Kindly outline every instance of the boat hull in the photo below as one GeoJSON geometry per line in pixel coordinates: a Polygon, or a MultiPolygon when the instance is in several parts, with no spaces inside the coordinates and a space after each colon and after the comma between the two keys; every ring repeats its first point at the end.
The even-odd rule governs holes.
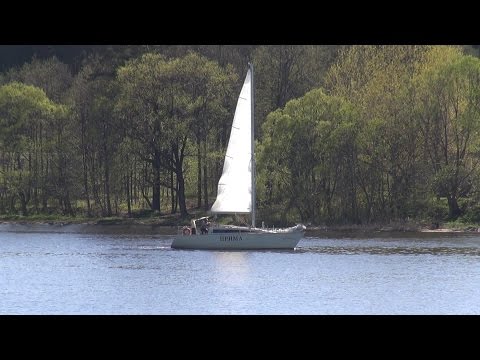
{"type": "Polygon", "coordinates": [[[175,249],[198,249],[221,250],[240,250],[263,249],[294,249],[303,236],[303,231],[293,231],[295,232],[275,233],[211,233],[203,235],[199,235],[187,236],[179,235],[174,238],[171,247],[175,249]]]}

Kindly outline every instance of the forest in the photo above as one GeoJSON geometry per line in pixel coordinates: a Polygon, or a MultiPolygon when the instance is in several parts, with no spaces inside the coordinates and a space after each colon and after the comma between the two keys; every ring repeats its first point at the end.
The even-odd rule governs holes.
{"type": "Polygon", "coordinates": [[[98,218],[177,214],[179,219],[188,219],[194,211],[208,212],[215,198],[238,95],[250,61],[255,65],[255,125],[258,219],[278,226],[298,222],[312,224],[365,224],[398,221],[460,221],[480,224],[480,67],[479,46],[408,45],[155,45],[73,46],[66,52],[45,51],[31,54],[23,48],[21,57],[15,57],[15,45],[0,48],[0,214],[0,218],[43,216],[98,218]]]}

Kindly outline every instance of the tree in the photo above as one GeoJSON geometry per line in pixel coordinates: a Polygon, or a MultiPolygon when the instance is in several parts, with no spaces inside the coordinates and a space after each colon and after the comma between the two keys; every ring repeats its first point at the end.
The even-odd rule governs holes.
{"type": "Polygon", "coordinates": [[[123,127],[113,110],[117,93],[117,84],[114,77],[115,73],[110,64],[103,62],[99,56],[93,56],[89,58],[76,77],[70,93],[76,126],[75,136],[81,152],[83,188],[83,192],[87,205],[87,214],[91,216],[92,210],[90,198],[91,193],[95,201],[104,216],[112,216],[112,187],[122,188],[122,177],[124,169],[116,176],[112,176],[112,172],[115,168],[116,161],[115,157],[116,151],[123,139],[123,127]]]}
{"type": "Polygon", "coordinates": [[[60,103],[63,101],[68,90],[72,83],[72,75],[67,64],[61,62],[55,57],[42,60],[34,57],[31,62],[23,64],[23,67],[11,69],[7,74],[7,79],[10,81],[16,81],[36,86],[44,90],[47,96],[55,102],[60,103]]]}
{"type": "Polygon", "coordinates": [[[421,155],[418,123],[414,115],[415,91],[413,79],[421,67],[430,48],[425,46],[377,46],[352,46],[342,51],[337,62],[330,69],[326,78],[326,85],[332,94],[346,98],[354,104],[358,111],[358,123],[361,130],[357,139],[358,149],[358,164],[354,181],[359,191],[358,200],[364,209],[362,217],[368,221],[374,219],[386,221],[392,219],[402,219],[416,215],[418,204],[422,200],[416,190],[421,189],[422,175],[422,167],[419,161],[421,155]]]}
{"type": "Polygon", "coordinates": [[[187,215],[185,192],[184,160],[186,155],[185,151],[189,140],[200,139],[200,144],[206,136],[209,129],[208,119],[220,116],[224,111],[221,101],[234,78],[231,70],[226,72],[216,64],[195,53],[189,53],[185,57],[169,60],[160,54],[148,53],[137,59],[132,60],[118,70],[118,80],[120,88],[120,95],[117,109],[123,118],[130,120],[129,136],[144,145],[142,157],[153,168],[153,195],[151,205],[153,210],[160,210],[160,184],[177,192],[182,217],[187,215]],[[176,185],[161,180],[162,170],[172,171],[176,178],[176,185]]]}
{"type": "Polygon", "coordinates": [[[257,47],[253,53],[253,61],[255,65],[256,83],[256,113],[257,125],[256,133],[261,137],[261,126],[268,113],[277,109],[284,107],[288,100],[302,96],[308,91],[323,85],[323,78],[330,64],[335,59],[338,46],[290,45],[267,45],[257,47]]]}
{"type": "MultiPolygon", "coordinates": [[[[20,199],[21,212],[25,217],[28,213],[27,206],[30,201],[33,192],[38,188],[37,175],[41,159],[39,153],[47,150],[47,144],[40,142],[47,137],[41,134],[44,128],[43,123],[53,120],[65,114],[65,108],[52,102],[45,94],[43,90],[30,85],[13,82],[0,87],[0,133],[0,146],[2,159],[4,183],[11,198],[11,211],[16,198],[20,199]]],[[[45,187],[41,191],[46,192],[45,187]]]]}
{"type": "MultiPolygon", "coordinates": [[[[342,178],[349,176],[354,154],[351,147],[355,140],[354,109],[343,98],[327,96],[321,88],[309,92],[299,99],[289,101],[283,110],[278,110],[269,114],[263,127],[264,138],[258,149],[259,195],[262,207],[267,208],[280,203],[284,209],[294,208],[298,211],[297,220],[300,219],[313,222],[334,220],[338,214],[335,205],[339,203],[341,197],[338,193],[338,184],[342,178]]],[[[282,222],[287,221],[284,216],[282,222]]]]}
{"type": "Polygon", "coordinates": [[[428,60],[416,79],[418,90],[418,103],[416,111],[424,141],[424,148],[433,172],[433,177],[431,182],[432,188],[437,196],[447,198],[449,209],[449,217],[454,220],[463,213],[457,199],[467,196],[471,188],[472,180],[478,165],[479,137],[480,124],[478,120],[480,116],[480,59],[463,55],[460,49],[451,47],[434,47],[428,55],[428,60]]]}

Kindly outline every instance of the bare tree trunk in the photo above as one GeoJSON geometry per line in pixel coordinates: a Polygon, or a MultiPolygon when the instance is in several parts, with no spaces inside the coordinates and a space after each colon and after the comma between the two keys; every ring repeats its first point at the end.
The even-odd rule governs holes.
{"type": "Polygon", "coordinates": [[[19,191],[18,194],[20,199],[21,211],[23,216],[28,216],[27,206],[27,202],[26,197],[23,191],[19,191]]]}
{"type": "Polygon", "coordinates": [[[82,114],[81,125],[81,140],[82,154],[83,176],[83,182],[86,202],[87,204],[87,216],[90,217],[92,216],[91,209],[90,199],[89,195],[88,176],[87,152],[85,141],[86,137],[86,133],[85,120],[82,114]]]}
{"type": "MultiPolygon", "coordinates": [[[[45,184],[43,189],[42,196],[42,212],[47,212],[48,202],[48,198],[49,192],[45,184]]],[[[42,172],[44,179],[48,179],[49,167],[49,165],[48,156],[45,160],[45,172],[43,175],[43,157],[42,155],[41,164],[42,172]]]]}
{"type": "Polygon", "coordinates": [[[64,206],[65,210],[66,213],[71,216],[75,216],[75,212],[71,205],[69,193],[69,192],[67,189],[65,197],[63,198],[64,202],[64,206]]]}
{"type": "Polygon", "coordinates": [[[178,209],[178,191],[179,187],[178,184],[178,180],[176,177],[176,185],[175,190],[176,188],[175,195],[175,208],[174,213],[176,213],[178,209]]]}
{"type": "Polygon", "coordinates": [[[180,211],[181,215],[184,219],[188,214],[186,207],[185,190],[185,185],[182,171],[178,171],[180,172],[177,172],[178,184],[178,199],[180,207],[180,211]]]}
{"type": "Polygon", "coordinates": [[[105,191],[106,209],[106,213],[108,217],[112,216],[112,212],[110,194],[110,178],[108,160],[105,163],[104,169],[105,181],[105,191]]]}
{"type": "Polygon", "coordinates": [[[152,206],[152,210],[155,210],[160,211],[160,162],[160,153],[156,150],[155,149],[153,165],[154,173],[153,189],[152,206]]]}
{"type": "Polygon", "coordinates": [[[104,210],[103,203],[100,199],[98,192],[98,187],[96,183],[95,173],[96,171],[95,163],[95,159],[93,157],[91,160],[92,165],[91,166],[91,174],[90,172],[91,179],[93,196],[95,200],[95,201],[101,209],[101,212],[104,213],[104,210]]]}
{"type": "Polygon", "coordinates": [[[197,207],[200,208],[202,204],[202,174],[201,153],[201,145],[200,140],[197,140],[197,191],[197,207]]]}
{"type": "Polygon", "coordinates": [[[112,216],[112,212],[110,194],[110,173],[109,169],[110,169],[109,163],[110,159],[109,160],[108,141],[108,129],[105,119],[103,125],[103,147],[105,163],[104,166],[105,188],[106,212],[107,216],[112,216]]]}
{"type": "Polygon", "coordinates": [[[184,219],[188,214],[186,206],[185,189],[185,182],[183,174],[183,168],[184,154],[186,143],[187,138],[185,136],[182,140],[173,147],[173,157],[174,167],[178,184],[178,190],[177,192],[181,215],[184,219]],[[178,148],[181,144],[180,149],[178,148]]]}
{"type": "MultiPolygon", "coordinates": [[[[131,217],[131,202],[130,183],[129,174],[130,172],[127,167],[127,169],[125,177],[125,181],[126,197],[127,203],[127,209],[128,217],[131,217]]],[[[128,154],[127,153],[126,160],[127,164],[129,164],[128,158],[128,154]]]]}
{"type": "Polygon", "coordinates": [[[11,213],[15,213],[16,211],[15,204],[16,206],[16,195],[15,197],[14,195],[10,197],[10,211],[11,213]]]}
{"type": "Polygon", "coordinates": [[[461,210],[459,207],[458,202],[456,196],[452,195],[448,195],[447,197],[449,209],[449,218],[452,219],[457,219],[461,214],[461,210]]]}
{"type": "Polygon", "coordinates": [[[115,214],[117,217],[118,215],[118,204],[119,200],[118,202],[119,199],[118,194],[115,194],[114,198],[115,214]]]}
{"type": "Polygon", "coordinates": [[[176,211],[175,201],[174,178],[174,174],[173,170],[171,171],[170,172],[170,185],[171,189],[170,193],[171,197],[171,212],[173,215],[176,211]]]}
{"type": "Polygon", "coordinates": [[[34,176],[33,197],[35,212],[35,214],[39,212],[38,191],[39,178],[38,173],[38,133],[37,126],[35,126],[34,131],[34,171],[33,169],[34,176]]]}
{"type": "Polygon", "coordinates": [[[203,181],[204,201],[204,209],[206,212],[209,208],[208,189],[208,185],[207,166],[207,160],[206,162],[207,154],[207,143],[205,140],[204,145],[204,153],[203,172],[203,181]]]}

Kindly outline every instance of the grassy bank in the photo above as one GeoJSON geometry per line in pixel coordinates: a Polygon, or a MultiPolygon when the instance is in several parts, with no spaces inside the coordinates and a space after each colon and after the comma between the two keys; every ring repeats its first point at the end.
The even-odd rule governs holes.
{"type": "Polygon", "coordinates": [[[143,225],[178,226],[189,224],[191,218],[201,216],[198,211],[192,212],[186,219],[182,219],[179,214],[167,214],[163,215],[152,211],[145,211],[145,212],[134,214],[131,216],[95,217],[76,216],[74,217],[58,215],[41,215],[43,214],[29,216],[13,215],[0,215],[0,222],[9,223],[24,223],[59,224],[71,224],[110,225],[126,225],[130,224],[143,225]]]}
{"type": "MultiPolygon", "coordinates": [[[[72,224],[107,225],[131,225],[168,226],[173,227],[186,225],[190,224],[190,220],[196,218],[206,215],[205,211],[197,209],[190,209],[188,218],[182,219],[179,214],[159,214],[158,212],[146,211],[135,213],[130,217],[126,216],[104,217],[88,217],[80,216],[72,217],[57,215],[33,215],[29,216],[13,215],[0,215],[0,223],[41,224],[63,225],[72,224]]],[[[375,223],[365,224],[323,225],[307,224],[307,230],[316,231],[360,232],[470,232],[479,232],[480,224],[464,222],[460,220],[441,223],[418,222],[414,221],[404,222],[375,223]]]]}

